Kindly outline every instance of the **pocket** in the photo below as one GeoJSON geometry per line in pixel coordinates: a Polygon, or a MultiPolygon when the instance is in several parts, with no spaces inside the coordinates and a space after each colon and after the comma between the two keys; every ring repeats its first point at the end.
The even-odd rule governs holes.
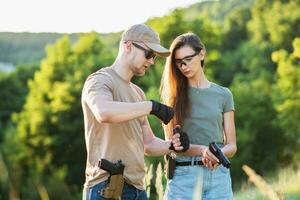
{"type": "Polygon", "coordinates": [[[222,165],[220,165],[219,168],[220,171],[225,174],[229,174],[230,172],[229,168],[227,168],[222,165]]]}
{"type": "Polygon", "coordinates": [[[90,192],[88,200],[103,200],[106,199],[101,196],[101,190],[107,186],[107,181],[102,181],[104,182],[101,182],[97,184],[90,189],[90,192]]]}

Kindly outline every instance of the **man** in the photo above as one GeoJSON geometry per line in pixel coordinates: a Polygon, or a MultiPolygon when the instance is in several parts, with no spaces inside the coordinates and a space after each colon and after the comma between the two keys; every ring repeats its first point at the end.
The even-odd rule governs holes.
{"type": "Polygon", "coordinates": [[[105,67],[90,75],[85,82],[82,94],[82,104],[84,116],[85,130],[85,137],[87,152],[86,175],[83,198],[89,200],[114,198],[103,194],[105,190],[114,193],[113,188],[121,186],[122,190],[121,199],[147,199],[144,186],[144,154],[154,156],[158,156],[170,153],[171,149],[175,151],[184,151],[188,148],[186,138],[180,137],[178,133],[173,136],[171,141],[164,141],[154,136],[147,119],[147,114],[153,114],[166,124],[171,120],[174,114],[172,108],[152,100],[147,102],[143,91],[136,85],[131,82],[133,75],[142,76],[149,67],[154,64],[156,55],[163,57],[167,57],[170,53],[167,49],[161,46],[159,36],[149,27],[143,24],[137,24],[124,31],[120,42],[119,53],[114,63],[109,67],[105,67]],[[99,159],[105,159],[113,163],[121,159],[125,167],[123,174],[125,181],[124,185],[111,183],[110,172],[99,168],[99,159]]]}

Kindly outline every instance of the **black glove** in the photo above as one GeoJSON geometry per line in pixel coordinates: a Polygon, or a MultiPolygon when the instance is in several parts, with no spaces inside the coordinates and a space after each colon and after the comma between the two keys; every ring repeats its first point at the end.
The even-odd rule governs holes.
{"type": "Polygon", "coordinates": [[[162,120],[164,124],[168,124],[172,118],[173,118],[174,114],[173,108],[170,107],[166,105],[160,103],[154,100],[150,100],[152,103],[152,109],[150,113],[151,114],[155,115],[157,117],[161,120],[162,120]]]}
{"type": "Polygon", "coordinates": [[[182,150],[178,151],[176,151],[174,147],[172,141],[171,143],[171,147],[170,145],[169,149],[174,151],[177,152],[184,152],[188,150],[190,146],[190,143],[189,138],[186,132],[184,132],[179,128],[175,127],[173,130],[173,134],[178,133],[180,134],[180,139],[179,137],[181,145],[183,148],[182,150]]]}

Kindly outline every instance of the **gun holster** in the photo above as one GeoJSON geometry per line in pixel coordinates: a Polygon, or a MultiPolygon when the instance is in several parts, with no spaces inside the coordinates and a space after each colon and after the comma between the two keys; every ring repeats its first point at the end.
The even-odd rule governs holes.
{"type": "Polygon", "coordinates": [[[172,179],[173,178],[176,165],[175,164],[175,158],[174,160],[171,156],[167,155],[165,156],[166,164],[166,171],[167,177],[168,179],[172,179]]]}
{"type": "Polygon", "coordinates": [[[117,174],[119,175],[110,175],[109,180],[108,178],[108,183],[107,187],[101,190],[101,193],[100,193],[102,197],[110,199],[117,199],[117,200],[121,199],[122,192],[123,190],[124,182],[124,178],[122,174],[117,174]]]}

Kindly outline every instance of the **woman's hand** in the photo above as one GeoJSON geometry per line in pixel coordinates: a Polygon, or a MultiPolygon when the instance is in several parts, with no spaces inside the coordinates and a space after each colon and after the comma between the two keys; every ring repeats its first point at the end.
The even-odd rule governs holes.
{"type": "Polygon", "coordinates": [[[204,147],[206,148],[203,148],[202,157],[202,161],[204,165],[205,166],[212,170],[216,169],[219,164],[218,162],[219,162],[218,158],[211,153],[213,152],[210,152],[208,147],[204,147]]]}

